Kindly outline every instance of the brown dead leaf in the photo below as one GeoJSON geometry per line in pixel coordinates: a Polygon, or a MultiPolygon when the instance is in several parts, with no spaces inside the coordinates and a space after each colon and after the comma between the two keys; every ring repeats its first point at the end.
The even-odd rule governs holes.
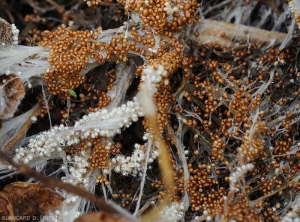
{"type": "Polygon", "coordinates": [[[42,184],[29,183],[25,182],[17,182],[7,185],[0,193],[0,216],[32,216],[38,213],[45,213],[55,207],[59,206],[63,202],[64,198],[54,190],[42,184]]]}
{"type": "Polygon", "coordinates": [[[97,222],[133,222],[133,221],[128,219],[128,218],[121,216],[113,216],[112,214],[102,211],[100,212],[96,212],[90,213],[83,215],[75,220],[74,222],[92,222],[90,221],[97,222]]]}
{"type": "Polygon", "coordinates": [[[5,195],[0,192],[0,219],[2,215],[3,216],[11,216],[15,215],[13,213],[13,207],[11,203],[7,197],[5,196],[7,195],[5,195]]]}

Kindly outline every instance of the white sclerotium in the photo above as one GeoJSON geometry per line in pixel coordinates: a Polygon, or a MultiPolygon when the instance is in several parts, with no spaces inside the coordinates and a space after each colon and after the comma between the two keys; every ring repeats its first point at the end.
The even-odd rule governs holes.
{"type": "Polygon", "coordinates": [[[84,204],[85,200],[84,199],[80,197],[69,193],[65,193],[65,195],[63,195],[65,198],[64,202],[59,206],[56,210],[48,212],[49,213],[45,215],[45,218],[52,218],[49,220],[41,220],[42,222],[47,221],[73,221],[77,218],[82,214],[80,211],[81,205],[84,204]]]}
{"type": "Polygon", "coordinates": [[[288,213],[283,217],[281,221],[284,222],[300,222],[299,216],[300,215],[294,212],[290,212],[288,213]]]}
{"type": "Polygon", "coordinates": [[[149,66],[145,67],[142,73],[141,79],[143,82],[142,84],[148,87],[153,93],[156,92],[156,84],[160,82],[164,76],[165,77],[167,74],[167,72],[162,65],[159,65],[157,69],[153,69],[155,68],[153,66],[149,66]]]}
{"type": "Polygon", "coordinates": [[[12,36],[13,40],[12,38],[13,42],[13,45],[17,45],[18,43],[19,29],[14,25],[16,24],[13,24],[11,25],[12,31],[13,38],[12,36]]]}
{"type": "Polygon", "coordinates": [[[230,182],[230,188],[231,190],[234,189],[234,184],[237,183],[238,179],[247,173],[248,171],[253,169],[254,167],[254,165],[250,163],[249,163],[245,165],[243,165],[241,166],[236,168],[236,171],[231,173],[229,178],[230,182]]]}
{"type": "Polygon", "coordinates": [[[171,4],[169,3],[171,2],[165,2],[164,7],[165,5],[164,10],[168,15],[169,15],[173,13],[174,12],[179,10],[177,6],[176,8],[176,6],[172,8],[171,4]]]}
{"type": "Polygon", "coordinates": [[[141,78],[142,82],[143,81],[140,85],[141,90],[138,94],[138,99],[142,106],[145,113],[146,114],[151,115],[155,115],[156,111],[156,107],[153,101],[153,96],[154,94],[157,90],[157,84],[163,80],[163,78],[167,76],[167,72],[162,65],[159,65],[156,70],[153,66],[146,66],[143,70],[141,78]]]}
{"type": "Polygon", "coordinates": [[[167,222],[179,221],[183,219],[184,213],[183,215],[184,207],[183,203],[174,202],[169,206],[165,207],[164,209],[160,211],[159,216],[160,218],[157,220],[155,221],[169,221],[167,222]]]}
{"type": "Polygon", "coordinates": [[[79,143],[81,139],[84,139],[89,137],[96,138],[98,135],[111,137],[121,132],[121,128],[130,126],[132,122],[136,122],[140,116],[143,116],[143,112],[141,107],[135,98],[134,100],[115,108],[110,111],[105,109],[85,115],[82,119],[75,123],[74,127],[69,127],[62,125],[53,127],[51,130],[44,132],[29,140],[27,146],[16,149],[16,154],[14,157],[14,161],[19,162],[28,163],[35,158],[41,158],[45,157],[49,159],[53,153],[61,152],[65,146],[70,146],[79,143]]]}
{"type": "Polygon", "coordinates": [[[299,20],[300,14],[300,4],[299,0],[288,0],[289,6],[294,17],[297,23],[299,28],[300,28],[300,18],[299,20]]]}
{"type": "Polygon", "coordinates": [[[72,167],[71,165],[68,169],[69,173],[68,177],[63,177],[60,179],[64,182],[69,183],[73,185],[82,184],[86,189],[89,185],[87,180],[85,177],[86,172],[87,174],[87,170],[88,164],[89,166],[88,159],[89,155],[84,151],[81,151],[81,156],[76,156],[78,155],[72,156],[67,156],[67,160],[68,162],[72,162],[72,167]]]}
{"type": "Polygon", "coordinates": [[[30,118],[33,123],[35,123],[37,121],[37,117],[35,116],[33,116],[30,118]]]}
{"type": "MultiPolygon", "coordinates": [[[[42,160],[44,161],[59,157],[57,156],[64,157],[64,163],[61,167],[61,171],[65,172],[65,177],[61,177],[62,181],[75,185],[79,185],[88,190],[92,191],[95,183],[93,175],[87,173],[88,159],[89,155],[83,151],[80,155],[66,156],[63,150],[65,146],[68,146],[78,144],[83,138],[94,137],[100,135],[109,137],[121,132],[122,127],[129,127],[132,122],[138,121],[139,117],[144,115],[141,106],[134,97],[134,100],[110,110],[105,110],[105,109],[85,115],[80,121],[76,122],[74,127],[70,127],[62,125],[53,127],[51,130],[43,132],[35,137],[31,138],[26,146],[18,148],[14,157],[15,162],[29,164],[33,165],[42,160]]],[[[82,213],[85,211],[86,200],[76,196],[62,192],[66,199],[56,212],[49,212],[48,216],[55,214],[55,218],[59,218],[58,221],[72,221],[82,213]]],[[[142,160],[144,155],[138,152],[133,156],[137,160],[142,160]]],[[[90,146],[91,145],[88,141],[86,145],[90,146]]]]}
{"type": "Polygon", "coordinates": [[[93,138],[99,135],[106,136],[110,137],[116,134],[121,132],[121,128],[130,126],[132,122],[136,122],[140,116],[144,116],[142,109],[140,105],[134,97],[134,101],[130,101],[120,106],[109,111],[105,109],[86,115],[79,121],[75,123],[74,127],[74,131],[77,130],[81,130],[81,138],[86,138],[90,136],[93,138]]]}
{"type": "MultiPolygon", "coordinates": [[[[88,191],[93,192],[95,182],[93,173],[87,173],[88,160],[89,156],[85,151],[81,151],[79,156],[76,155],[72,156],[68,155],[65,159],[68,164],[67,167],[64,163],[61,167],[61,170],[67,175],[61,178],[63,182],[71,184],[75,186],[78,185],[88,191]]],[[[41,220],[44,221],[74,221],[78,217],[85,211],[84,207],[87,201],[83,198],[73,194],[67,192],[63,190],[58,190],[65,199],[63,203],[53,211],[48,212],[47,216],[44,218],[56,218],[56,220],[41,220]]]]}
{"type": "MultiPolygon", "coordinates": [[[[144,167],[145,157],[145,151],[141,150],[141,145],[139,144],[135,144],[134,146],[134,150],[131,156],[127,156],[119,155],[112,159],[111,162],[113,166],[113,170],[118,173],[120,173],[125,176],[129,175],[137,176],[142,171],[144,167]]],[[[159,153],[158,150],[154,150],[150,153],[150,157],[148,161],[150,163],[154,161],[157,157],[159,153]]]]}

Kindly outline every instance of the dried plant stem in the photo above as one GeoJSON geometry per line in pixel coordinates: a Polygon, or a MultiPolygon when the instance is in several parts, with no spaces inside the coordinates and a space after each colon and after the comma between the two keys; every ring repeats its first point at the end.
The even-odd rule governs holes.
{"type": "Polygon", "coordinates": [[[287,0],[287,1],[289,4],[289,6],[293,15],[298,26],[300,29],[300,2],[296,0],[287,0]]]}
{"type": "Polygon", "coordinates": [[[165,142],[162,138],[159,132],[160,132],[157,124],[156,117],[155,115],[149,115],[145,117],[149,121],[150,126],[153,130],[153,135],[155,139],[157,145],[159,149],[160,172],[162,173],[163,181],[164,179],[166,183],[165,183],[167,194],[163,201],[162,201],[156,206],[150,212],[143,216],[142,215],[141,221],[151,221],[158,217],[163,207],[167,205],[171,202],[172,192],[174,184],[173,172],[171,163],[169,159],[169,154],[167,146],[165,142]]]}
{"type": "Polygon", "coordinates": [[[46,0],[46,1],[59,11],[61,11],[65,9],[62,7],[57,3],[53,0],[46,0]]]}
{"type": "Polygon", "coordinates": [[[178,156],[181,162],[181,166],[183,170],[184,182],[184,194],[182,198],[185,208],[184,210],[186,211],[189,207],[190,206],[189,197],[187,190],[188,183],[190,176],[189,170],[188,169],[188,165],[184,151],[183,137],[185,133],[183,129],[183,125],[181,121],[177,130],[176,136],[174,131],[170,125],[168,125],[168,133],[170,133],[172,142],[175,144],[177,150],[178,156]]]}
{"type": "Polygon", "coordinates": [[[186,83],[186,79],[184,76],[181,81],[180,85],[176,91],[173,95],[176,96],[185,88],[186,83]]]}
{"type": "Polygon", "coordinates": [[[289,181],[283,186],[278,189],[273,191],[268,194],[261,197],[255,200],[251,200],[249,204],[252,207],[254,207],[258,202],[263,200],[274,195],[283,190],[296,185],[296,184],[300,179],[300,175],[297,176],[289,181]]]}
{"type": "Polygon", "coordinates": [[[33,113],[24,124],[18,132],[14,134],[14,135],[5,146],[4,149],[6,151],[11,149],[14,148],[17,143],[23,138],[30,127],[32,125],[33,121],[30,119],[33,117],[37,117],[40,113],[40,109],[39,105],[37,105],[33,108],[35,109],[33,113]]]}
{"type": "Polygon", "coordinates": [[[144,167],[142,179],[140,187],[140,191],[135,211],[133,215],[136,216],[138,214],[140,206],[143,193],[144,187],[146,180],[146,175],[148,166],[148,162],[150,153],[152,146],[152,141],[150,140],[148,140],[146,154],[145,165],[144,167]]]}
{"type": "Polygon", "coordinates": [[[150,206],[153,206],[154,201],[158,199],[158,195],[156,195],[147,200],[147,202],[142,206],[144,207],[141,207],[137,214],[137,217],[141,216],[150,206]]]}
{"type": "Polygon", "coordinates": [[[264,45],[274,44],[278,44],[284,41],[286,34],[272,31],[269,31],[257,28],[247,26],[243,25],[238,25],[212,20],[202,20],[199,24],[196,31],[197,31],[201,34],[193,39],[197,45],[210,44],[216,44],[222,47],[233,47],[237,45],[237,40],[241,40],[252,43],[252,42],[264,45]]]}

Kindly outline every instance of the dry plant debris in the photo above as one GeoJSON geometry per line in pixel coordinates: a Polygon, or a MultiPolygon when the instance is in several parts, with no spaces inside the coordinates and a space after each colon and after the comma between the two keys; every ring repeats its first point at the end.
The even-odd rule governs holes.
{"type": "Polygon", "coordinates": [[[13,10],[15,3],[4,0],[5,12],[1,21],[0,71],[14,80],[9,84],[1,83],[3,97],[17,100],[8,120],[3,120],[0,138],[5,138],[4,149],[10,157],[0,164],[0,180],[21,172],[54,187],[55,183],[51,178],[40,177],[31,167],[50,177],[54,175],[60,180],[57,186],[65,199],[59,207],[47,213],[58,221],[136,221],[298,221],[300,213],[300,136],[299,131],[300,111],[299,32],[297,28],[300,4],[296,1],[228,1],[214,0],[203,2],[192,0],[175,1],[171,0],[115,0],[103,1],[67,0],[24,1],[27,11],[13,10]],[[96,205],[101,212],[84,214],[94,210],[89,201],[96,205]],[[39,44],[33,47],[14,45],[18,42],[22,44],[39,44]],[[3,132],[9,132],[19,136],[5,137],[3,132]],[[19,96],[7,97],[12,89],[19,96]],[[17,33],[16,25],[20,30],[20,38],[16,38],[17,33]]]}
{"type": "Polygon", "coordinates": [[[292,13],[298,25],[299,28],[300,26],[300,3],[298,1],[294,0],[288,0],[289,5],[292,13]]]}
{"type": "Polygon", "coordinates": [[[19,78],[17,74],[0,74],[0,102],[1,106],[0,111],[0,120],[12,118],[18,107],[25,94],[25,90],[22,82],[19,78]]]}
{"type": "MultiPolygon", "coordinates": [[[[15,218],[27,218],[33,216],[38,214],[36,213],[46,213],[58,206],[63,202],[64,198],[54,190],[49,188],[45,185],[41,184],[22,182],[15,182],[5,186],[3,190],[0,193],[0,213],[1,221],[15,221],[14,217],[15,218]],[[29,217],[22,217],[27,216],[29,217]]],[[[24,221],[23,220],[17,220],[18,221],[24,221]]]]}

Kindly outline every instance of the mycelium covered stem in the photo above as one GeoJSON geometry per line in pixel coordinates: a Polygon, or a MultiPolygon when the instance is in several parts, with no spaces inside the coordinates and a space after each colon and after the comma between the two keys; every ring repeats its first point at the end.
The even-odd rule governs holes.
{"type": "Polygon", "coordinates": [[[233,47],[239,45],[239,39],[249,43],[257,43],[263,45],[276,44],[280,44],[286,38],[286,34],[284,33],[269,31],[253,27],[243,25],[239,25],[212,20],[202,20],[193,28],[193,32],[198,33],[191,39],[198,45],[210,44],[214,45],[218,45],[221,47],[233,47]]]}

